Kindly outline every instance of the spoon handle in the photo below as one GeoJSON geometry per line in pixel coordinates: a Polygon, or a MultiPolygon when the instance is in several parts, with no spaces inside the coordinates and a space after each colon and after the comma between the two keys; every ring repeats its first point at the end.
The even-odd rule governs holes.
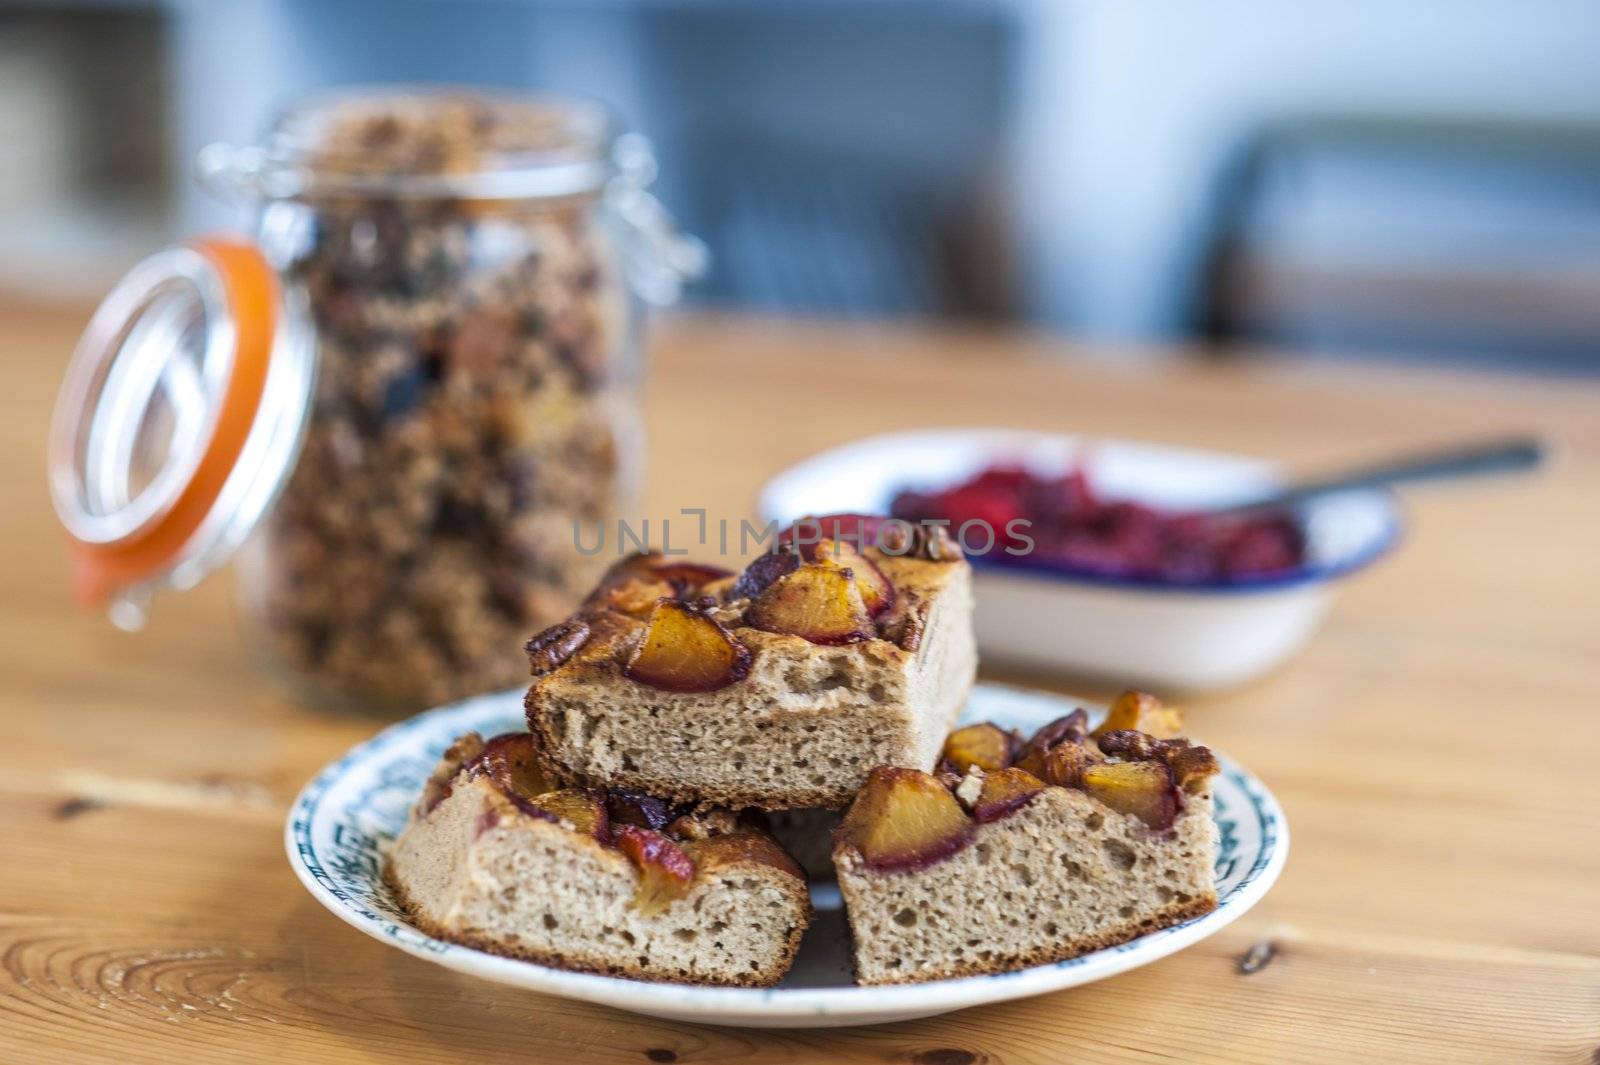
{"type": "Polygon", "coordinates": [[[1353,471],[1296,483],[1263,497],[1219,508],[1215,513],[1235,513],[1296,505],[1318,497],[1348,490],[1523,470],[1537,467],[1544,460],[1546,449],[1542,442],[1530,435],[1510,438],[1399,457],[1353,471]]]}

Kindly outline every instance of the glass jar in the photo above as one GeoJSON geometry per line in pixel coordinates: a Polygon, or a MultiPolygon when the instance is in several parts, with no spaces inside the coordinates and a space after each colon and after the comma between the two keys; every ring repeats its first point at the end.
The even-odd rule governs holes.
{"type": "Polygon", "coordinates": [[[569,612],[605,561],[578,551],[575,531],[632,510],[642,471],[637,405],[639,317],[633,291],[663,303],[702,266],[703,249],[678,235],[644,187],[654,175],[646,144],[631,136],[619,138],[602,108],[570,102],[450,91],[378,90],[317,99],[286,113],[259,147],[209,147],[200,158],[201,179],[212,189],[246,197],[256,209],[256,245],[279,284],[280,333],[303,332],[316,352],[315,382],[304,397],[298,457],[286,465],[238,554],[242,617],[275,668],[317,703],[405,711],[521,682],[527,673],[521,641],[569,612]]]}

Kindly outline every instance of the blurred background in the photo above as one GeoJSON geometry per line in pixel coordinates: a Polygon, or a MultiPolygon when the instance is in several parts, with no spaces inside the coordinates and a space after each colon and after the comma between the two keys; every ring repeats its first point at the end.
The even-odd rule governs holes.
{"type": "Polygon", "coordinates": [[[703,305],[832,317],[907,316],[1032,323],[1133,349],[1184,340],[1218,352],[1266,345],[1317,358],[1398,358],[1592,375],[1600,369],[1600,6],[1560,0],[1308,0],[1290,5],[1254,0],[1108,2],[965,0],[0,0],[0,296],[84,301],[98,296],[129,263],[181,233],[240,221],[189,183],[189,160],[209,140],[250,141],[287,100],[319,86],[376,81],[463,82],[597,95],[657,143],[663,200],[715,251],[715,271],[691,296],[703,305]]]}

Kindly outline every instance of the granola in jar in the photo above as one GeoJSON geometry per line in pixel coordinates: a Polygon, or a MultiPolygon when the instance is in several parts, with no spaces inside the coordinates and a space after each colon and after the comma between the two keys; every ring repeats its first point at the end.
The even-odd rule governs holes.
{"type": "Polygon", "coordinates": [[[570,173],[609,147],[609,132],[580,113],[542,103],[446,94],[344,98],[295,114],[278,127],[277,150],[295,154],[305,187],[264,205],[259,239],[289,290],[302,298],[315,330],[320,362],[299,461],[240,558],[245,612],[276,662],[320,701],[410,710],[523,681],[527,665],[518,648],[529,634],[566,615],[606,562],[577,551],[573,524],[590,528],[628,508],[637,477],[632,306],[610,232],[599,220],[597,191],[570,173]],[[538,170],[568,174],[541,193],[538,170]]]}

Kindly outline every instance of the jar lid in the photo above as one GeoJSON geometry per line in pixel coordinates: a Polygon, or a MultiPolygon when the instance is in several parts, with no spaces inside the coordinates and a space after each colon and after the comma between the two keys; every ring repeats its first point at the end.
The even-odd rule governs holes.
{"type": "Polygon", "coordinates": [[[560,199],[598,195],[620,171],[613,151],[620,134],[611,112],[597,101],[445,86],[380,85],[342,89],[306,97],[282,113],[259,142],[249,146],[211,145],[196,160],[201,182],[225,194],[240,192],[255,198],[319,200],[345,198],[511,200],[560,199]]]}
{"type": "Polygon", "coordinates": [[[677,301],[685,284],[706,274],[710,253],[701,241],[678,230],[669,213],[648,189],[658,174],[652,144],[639,133],[621,132],[610,110],[592,100],[453,87],[399,85],[346,88],[306,98],[282,114],[258,143],[241,146],[217,142],[202,149],[195,162],[199,184],[222,199],[310,201],[377,200],[398,202],[448,200],[529,207],[596,199],[615,217],[629,284],[643,299],[661,306],[677,301]]]}
{"type": "Polygon", "coordinates": [[[142,626],[154,590],[191,587],[232,553],[275,499],[293,464],[310,399],[315,350],[306,316],[290,306],[271,266],[254,246],[211,236],[158,252],[138,264],[113,288],[93,316],[72,357],[53,415],[48,456],[50,486],[55,509],[69,536],[74,596],[87,605],[106,606],[114,623],[130,629],[142,626]]]}

